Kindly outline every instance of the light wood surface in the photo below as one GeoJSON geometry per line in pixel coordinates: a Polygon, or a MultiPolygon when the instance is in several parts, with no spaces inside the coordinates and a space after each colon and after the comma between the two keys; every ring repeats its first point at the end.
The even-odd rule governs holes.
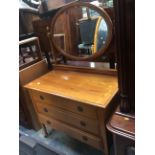
{"type": "Polygon", "coordinates": [[[57,70],[53,70],[37,79],[25,85],[25,87],[30,89],[37,90],[50,94],[51,94],[65,98],[78,101],[84,103],[95,106],[99,107],[104,108],[108,105],[112,98],[114,97],[118,90],[117,77],[113,76],[94,74],[88,73],[84,73],[69,71],[57,70]]]}
{"type": "Polygon", "coordinates": [[[97,137],[82,131],[72,127],[73,126],[70,126],[54,119],[47,117],[41,114],[39,114],[39,118],[43,124],[45,124],[52,127],[53,128],[66,133],[67,134],[68,134],[74,138],[75,138],[83,142],[93,146],[99,149],[102,149],[103,150],[101,143],[101,139],[97,137]]]}
{"type": "Polygon", "coordinates": [[[92,106],[86,105],[82,103],[75,101],[73,101],[69,99],[67,99],[60,97],[48,94],[38,91],[33,91],[35,90],[31,91],[30,92],[30,93],[34,102],[35,103],[39,102],[43,104],[44,105],[48,104],[49,105],[53,107],[57,107],[68,111],[73,112],[80,115],[85,116],[92,119],[96,120],[97,119],[96,108],[95,108],[92,106]]]}
{"type": "Polygon", "coordinates": [[[78,128],[84,131],[86,131],[95,135],[99,135],[99,129],[98,122],[96,120],[92,120],[88,118],[84,117],[80,115],[78,115],[74,113],[51,106],[47,104],[38,103],[38,102],[36,103],[38,112],[50,117],[51,118],[55,118],[53,119],[59,120],[63,122],[78,128]]]}
{"type": "Polygon", "coordinates": [[[26,90],[24,89],[23,88],[24,85],[29,82],[48,72],[47,65],[45,60],[42,60],[34,64],[19,71],[19,80],[20,84],[19,82],[20,88],[20,97],[22,101],[22,102],[27,109],[28,111],[28,116],[27,116],[29,120],[31,123],[32,128],[36,129],[36,130],[40,128],[40,125],[37,118],[32,102],[30,98],[30,96],[26,90]]]}
{"type": "Polygon", "coordinates": [[[106,69],[105,67],[98,63],[97,65],[96,61],[93,65],[95,64],[94,69],[92,66],[91,68],[91,63],[93,62],[86,62],[80,63],[82,62],[78,63],[80,62],[70,62],[70,63],[66,65],[58,64],[53,64],[53,68],[54,70],[58,70],[61,69],[59,70],[69,71],[67,70],[77,72],[89,73],[94,74],[109,75],[117,77],[117,70],[115,69],[106,69]]]}
{"type": "Polygon", "coordinates": [[[50,126],[55,129],[62,131],[71,136],[83,142],[91,145],[96,148],[103,150],[104,154],[108,155],[109,151],[107,138],[106,125],[105,125],[110,113],[112,112],[116,105],[116,101],[118,89],[117,84],[117,78],[115,75],[98,72],[96,71],[91,73],[89,69],[87,73],[87,69],[76,70],[76,68],[72,70],[62,67],[63,68],[58,67],[57,70],[54,66],[54,69],[46,74],[36,79],[25,85],[28,90],[34,105],[37,114],[40,121],[43,125],[50,126]]]}
{"type": "Polygon", "coordinates": [[[48,72],[47,64],[45,59],[43,60],[42,60],[34,64],[23,69],[19,71],[19,76],[20,84],[23,85],[28,84],[26,83],[30,82],[35,79],[42,75],[43,75],[48,72]]]}

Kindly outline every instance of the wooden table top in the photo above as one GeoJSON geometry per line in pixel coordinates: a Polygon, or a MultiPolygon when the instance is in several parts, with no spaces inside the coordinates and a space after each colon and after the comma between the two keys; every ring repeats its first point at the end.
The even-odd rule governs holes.
{"type": "Polygon", "coordinates": [[[109,130],[110,131],[114,134],[125,137],[129,139],[135,140],[135,114],[132,112],[127,114],[120,112],[119,107],[118,107],[115,112],[112,116],[107,125],[107,127],[109,130]]]}
{"type": "Polygon", "coordinates": [[[44,75],[25,85],[25,88],[27,88],[40,91],[62,97],[92,105],[104,108],[108,105],[110,100],[114,97],[118,90],[118,84],[117,77],[115,76],[87,73],[77,72],[73,71],[53,70],[48,73],[44,75]]]}

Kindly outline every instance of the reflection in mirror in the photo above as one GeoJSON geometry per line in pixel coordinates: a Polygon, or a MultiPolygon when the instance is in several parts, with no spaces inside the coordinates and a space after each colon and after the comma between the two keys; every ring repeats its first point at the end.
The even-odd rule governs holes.
{"type": "Polygon", "coordinates": [[[54,26],[54,32],[53,36],[56,43],[58,47],[62,49],[66,52],[71,55],[81,57],[89,56],[95,53],[101,49],[105,45],[107,37],[108,31],[108,27],[103,17],[95,10],[91,9],[87,7],[75,7],[75,6],[66,10],[58,16],[54,26]]]}

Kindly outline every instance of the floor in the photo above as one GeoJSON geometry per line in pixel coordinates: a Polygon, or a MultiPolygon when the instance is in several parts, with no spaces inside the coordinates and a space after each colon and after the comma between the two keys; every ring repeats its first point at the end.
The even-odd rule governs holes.
{"type": "MultiPolygon", "coordinates": [[[[42,129],[37,132],[33,130],[29,130],[21,126],[20,127],[20,131],[25,132],[23,133],[32,137],[38,141],[40,141],[47,145],[48,147],[52,146],[51,147],[60,152],[61,152],[66,155],[103,155],[103,152],[100,151],[86,144],[82,143],[81,142],[74,139],[61,132],[60,132],[53,130],[50,135],[46,138],[42,135],[43,131],[42,129]]],[[[113,155],[113,151],[111,148],[111,154],[109,155],[113,155]]]]}

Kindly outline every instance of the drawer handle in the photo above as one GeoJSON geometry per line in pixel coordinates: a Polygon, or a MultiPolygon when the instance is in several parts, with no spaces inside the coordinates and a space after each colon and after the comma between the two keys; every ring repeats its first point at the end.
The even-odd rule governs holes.
{"type": "Polygon", "coordinates": [[[40,99],[43,100],[44,100],[44,98],[41,94],[40,96],[40,99]]]}
{"type": "Polygon", "coordinates": [[[84,141],[88,141],[88,138],[86,136],[82,136],[82,138],[84,141]]]}
{"type": "Polygon", "coordinates": [[[85,127],[86,125],[87,124],[83,121],[80,121],[81,126],[85,127]]]}
{"type": "Polygon", "coordinates": [[[50,124],[52,123],[48,120],[47,119],[47,124],[51,125],[50,124]]]}
{"type": "Polygon", "coordinates": [[[77,109],[79,112],[83,112],[83,108],[80,106],[78,106],[77,109]]]}
{"type": "Polygon", "coordinates": [[[46,108],[42,109],[45,111],[43,112],[48,112],[48,109],[46,108]]]}

